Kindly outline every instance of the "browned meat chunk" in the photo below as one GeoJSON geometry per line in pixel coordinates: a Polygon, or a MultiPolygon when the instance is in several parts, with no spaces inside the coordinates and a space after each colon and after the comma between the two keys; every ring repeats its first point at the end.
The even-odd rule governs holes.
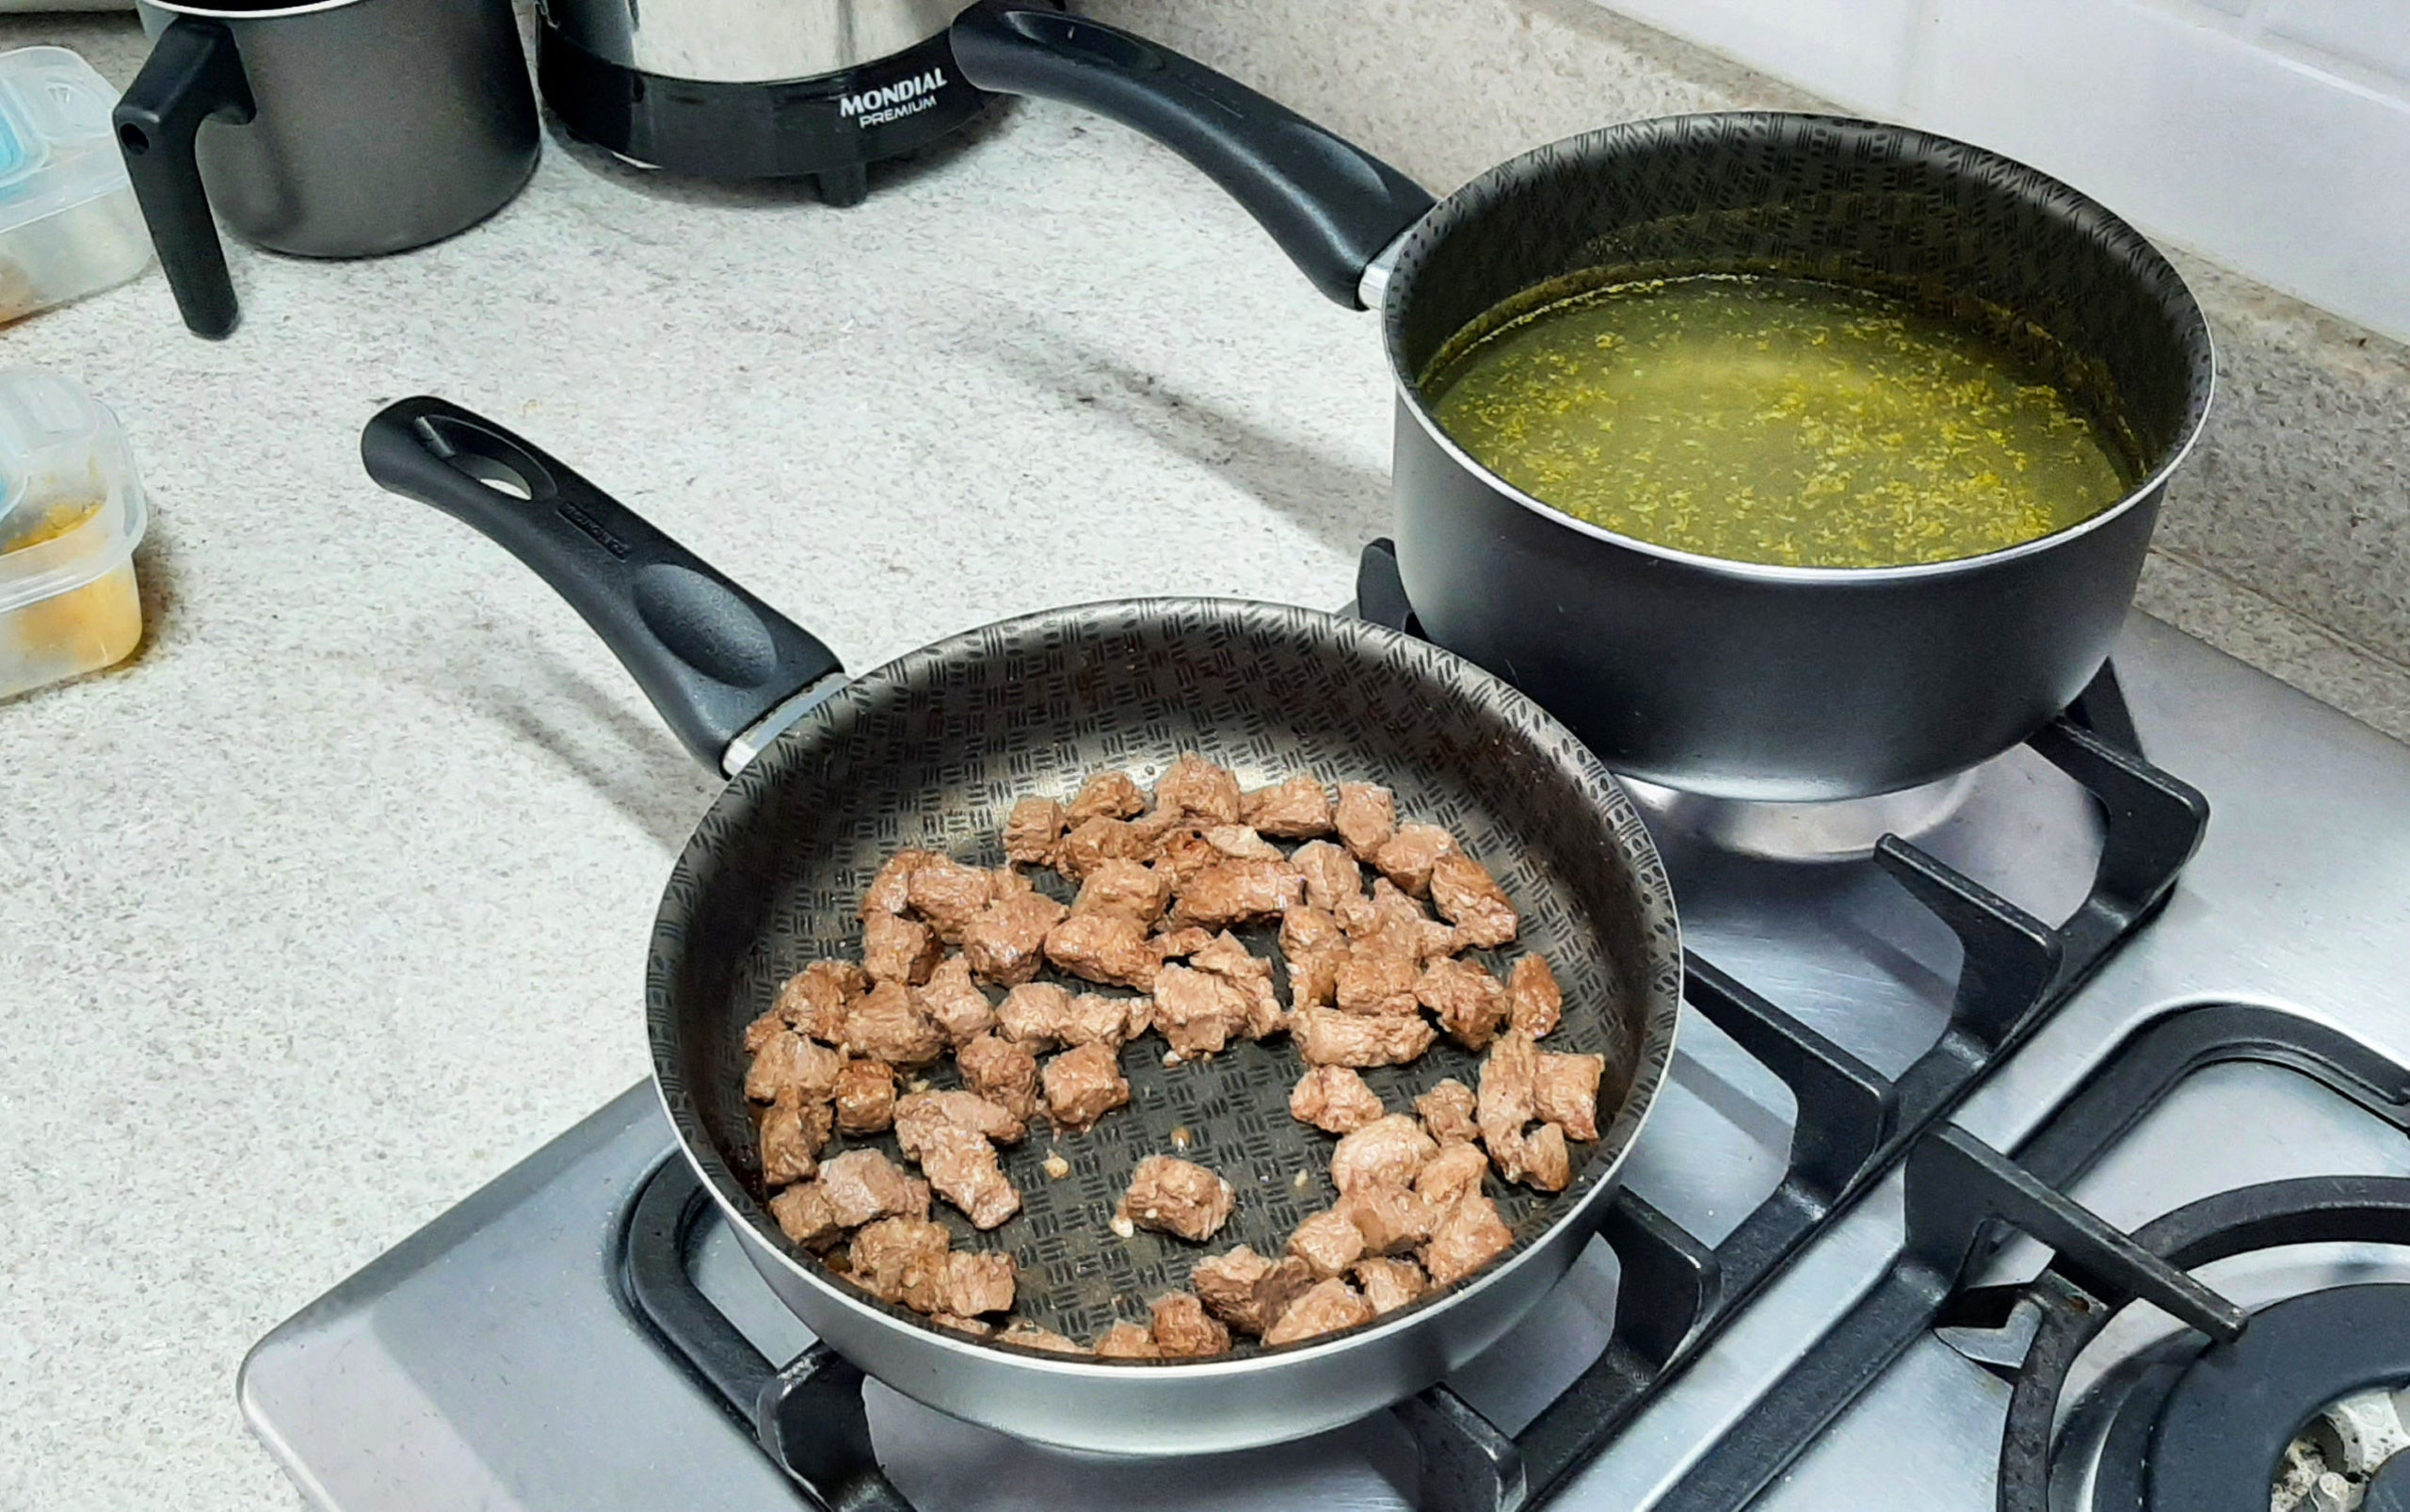
{"type": "Polygon", "coordinates": [[[1000,1252],[951,1252],[907,1267],[901,1299],[906,1306],[925,1313],[961,1319],[982,1313],[1008,1311],[1014,1303],[1017,1282],[1017,1266],[1011,1255],[1000,1252]]]}
{"type": "Polygon", "coordinates": [[[1068,1041],[1072,1009],[1072,996],[1068,990],[1052,983],[1028,983],[1013,988],[997,1010],[998,1031],[1009,1040],[1034,1051],[1054,1048],[1068,1041]]]}
{"type": "Polygon", "coordinates": [[[964,1128],[1000,1144],[1015,1144],[1026,1135],[1025,1119],[998,1102],[971,1091],[946,1090],[907,1094],[896,1103],[893,1120],[899,1142],[907,1154],[918,1158],[915,1141],[920,1132],[941,1122],[964,1128]]]}
{"type": "Polygon", "coordinates": [[[1240,820],[1242,809],[1241,790],[1235,777],[1226,769],[1194,753],[1183,753],[1156,781],[1154,796],[1156,809],[1206,824],[1234,824],[1240,820]]]}
{"type": "Polygon", "coordinates": [[[1342,902],[1362,895],[1361,872],[1357,862],[1340,846],[1329,842],[1318,840],[1300,846],[1289,860],[1305,879],[1307,904],[1324,911],[1335,910],[1342,902]]]}
{"type": "Polygon", "coordinates": [[[744,1085],[747,1097],[757,1102],[774,1102],[784,1092],[803,1102],[829,1098],[844,1058],[835,1051],[792,1031],[785,1031],[766,1040],[753,1057],[744,1085]]]}
{"type": "Polygon", "coordinates": [[[1091,982],[1148,989],[1153,986],[1159,958],[1143,925],[1117,911],[1074,913],[1054,925],[1043,939],[1046,957],[1057,968],[1091,982]]]}
{"type": "Polygon", "coordinates": [[[1240,1332],[1261,1336],[1313,1282],[1312,1271],[1303,1261],[1289,1255],[1275,1262],[1242,1245],[1224,1254],[1200,1260],[1192,1270],[1191,1283],[1206,1308],[1216,1317],[1240,1332]]]}
{"type": "Polygon", "coordinates": [[[855,1059],[847,1062],[837,1076],[833,1096],[836,1128],[845,1134],[859,1136],[883,1132],[892,1124],[896,1102],[896,1085],[892,1067],[878,1060],[855,1059]]]}
{"type": "Polygon", "coordinates": [[[959,956],[948,957],[933,971],[926,985],[915,990],[914,1001],[921,1011],[936,1024],[951,1045],[958,1047],[993,1027],[996,1020],[993,1005],[972,977],[968,963],[959,956]]]}
{"type": "Polygon", "coordinates": [[[797,1246],[817,1251],[828,1247],[843,1236],[844,1231],[824,1189],[815,1182],[788,1187],[768,1201],[768,1209],[783,1233],[797,1246]]]}
{"type": "Polygon", "coordinates": [[[1355,1070],[1337,1066],[1311,1066],[1295,1086],[1289,1102],[1293,1118],[1332,1134],[1346,1134],[1362,1128],[1383,1116],[1382,1102],[1355,1070]]]}
{"type": "Polygon", "coordinates": [[[1211,1357],[1228,1352],[1231,1342],[1229,1328],[1209,1314],[1200,1299],[1189,1293],[1175,1293],[1157,1298],[1151,1305],[1151,1340],[1163,1357],[1191,1359],[1211,1357]]]}
{"type": "Polygon", "coordinates": [[[1545,959],[1536,955],[1526,955],[1516,960],[1509,982],[1512,1024],[1518,1032],[1536,1039],[1553,1031],[1560,1022],[1562,997],[1555,976],[1545,959]]]}
{"type": "Polygon", "coordinates": [[[1152,925],[1169,904],[1172,878],[1169,874],[1135,861],[1118,858],[1104,860],[1087,873],[1070,910],[1073,916],[1101,912],[1120,914],[1143,927],[1152,925]]]}
{"type": "Polygon", "coordinates": [[[1041,948],[1048,931],[1065,916],[1064,906],[1041,893],[1013,893],[993,901],[964,929],[963,953],[971,970],[978,978],[1008,988],[1033,980],[1042,963],[1041,948]]]}
{"type": "Polygon", "coordinates": [[[1186,1059],[1220,1052],[1233,1036],[1244,1031],[1249,1020],[1249,996],[1222,976],[1186,967],[1165,966],[1158,973],[1155,986],[1153,1024],[1176,1054],[1186,1059]]]}
{"type": "Polygon", "coordinates": [[[969,1088],[1018,1118],[1026,1121],[1036,1111],[1038,1076],[1036,1061],[1029,1050],[991,1033],[978,1037],[956,1052],[956,1063],[969,1088]]]}
{"type": "Polygon", "coordinates": [[[825,1194],[837,1223],[851,1229],[886,1216],[926,1217],[930,1192],[926,1183],[908,1176],[904,1170],[877,1150],[859,1149],[845,1151],[823,1163],[818,1185],[825,1194]]]}
{"type": "Polygon", "coordinates": [[[1342,782],[1338,788],[1338,798],[1334,812],[1334,826],[1350,855],[1359,861],[1369,861],[1395,833],[1395,803],[1390,790],[1376,785],[1342,782]]]}
{"type": "Polygon", "coordinates": [[[1583,1142],[1598,1139],[1597,1097],[1604,1062],[1600,1055],[1541,1053],[1537,1055],[1536,1109],[1538,1118],[1561,1128],[1567,1138],[1583,1142]]]}
{"type": "Polygon", "coordinates": [[[1213,939],[1213,933],[1193,925],[1177,929],[1153,937],[1151,944],[1165,960],[1184,958],[1208,946],[1213,939]]]}
{"type": "Polygon", "coordinates": [[[1455,926],[1465,944],[1478,948],[1494,948],[1515,940],[1518,925],[1518,916],[1505,894],[1486,869],[1467,856],[1450,851],[1438,857],[1430,869],[1427,885],[1438,914],[1455,926]]]}
{"type": "Polygon", "coordinates": [[[1065,1026],[1065,1043],[1069,1046],[1098,1041],[1116,1048],[1146,1030],[1151,1022],[1152,1002],[1147,997],[1117,997],[1100,994],[1082,994],[1074,998],[1065,1026]]]}
{"type": "Polygon", "coordinates": [[[1170,875],[1175,893],[1207,868],[1221,863],[1229,859],[1193,828],[1179,827],[1166,831],[1152,846],[1153,864],[1157,869],[1170,875]]]}
{"type": "Polygon", "coordinates": [[[1477,1119],[1484,1141],[1502,1174],[1512,1181],[1515,1172],[1507,1169],[1506,1156],[1526,1126],[1536,1117],[1537,1053],[1529,1037],[1511,1031],[1498,1037],[1482,1066],[1477,1101],[1477,1119]]]}
{"type": "Polygon", "coordinates": [[[944,1052],[947,1041],[936,1023],[917,1007],[908,989],[893,982],[883,982],[848,1008],[844,1047],[854,1055],[883,1061],[896,1067],[918,1068],[933,1064],[944,1052]]]}
{"type": "Polygon", "coordinates": [[[1358,1262],[1351,1276],[1375,1315],[1384,1315],[1412,1302],[1421,1296],[1429,1284],[1420,1266],[1411,1260],[1374,1257],[1358,1262]]]}
{"type": "Polygon", "coordinates": [[[1421,973],[1416,957],[1395,934],[1384,934],[1355,941],[1339,962],[1333,979],[1335,1004],[1342,1012],[1383,1017],[1413,1017],[1417,1011],[1416,989],[1421,973]]]}
{"type": "Polygon", "coordinates": [[[1428,1201],[1406,1185],[1376,1182],[1344,1193],[1333,1210],[1354,1225],[1361,1237],[1365,1254],[1394,1255],[1409,1251],[1430,1237],[1438,1217],[1428,1201]]]}
{"type": "Polygon", "coordinates": [[[984,1231],[997,1227],[1020,1210],[1021,1200],[1017,1190],[1002,1171],[996,1149],[983,1134],[941,1118],[915,1121],[908,1152],[917,1159],[933,1190],[966,1214],[975,1228],[984,1231]]]}
{"type": "Polygon", "coordinates": [[[1114,1048],[1092,1042],[1066,1052],[1044,1066],[1041,1078],[1049,1116],[1058,1127],[1084,1130],[1104,1114],[1130,1102],[1130,1086],[1120,1070],[1114,1048]]]}
{"type": "Polygon", "coordinates": [[[1022,1320],[1016,1320],[993,1336],[992,1342],[1062,1354],[1084,1355],[1091,1352],[1066,1336],[1022,1320]]]}
{"type": "Polygon", "coordinates": [[[1283,839],[1309,840],[1332,832],[1333,813],[1328,792],[1317,779],[1300,773],[1280,782],[1242,796],[1242,818],[1261,834],[1283,839]]]}
{"type": "Polygon", "coordinates": [[[1334,1278],[1320,1281],[1296,1299],[1263,1337],[1263,1343],[1269,1346],[1297,1342],[1361,1325],[1374,1317],[1372,1308],[1344,1279],[1334,1278]]]}
{"type": "Polygon", "coordinates": [[[1372,859],[1375,868],[1405,892],[1419,898],[1427,893],[1438,859],[1457,850],[1454,837],[1444,829],[1430,825],[1408,825],[1399,828],[1393,836],[1380,846],[1372,859]]]}
{"type": "Polygon", "coordinates": [[[865,893],[861,907],[862,917],[867,920],[876,913],[901,914],[908,907],[911,875],[926,862],[943,859],[934,852],[923,849],[905,849],[890,857],[876,875],[865,893]]]}
{"type": "Polygon", "coordinates": [[[1233,936],[1225,930],[1207,946],[1191,954],[1189,968],[1217,976],[1236,989],[1245,1002],[1244,1020],[1230,1033],[1258,1040],[1287,1028],[1287,1018],[1273,986],[1272,962],[1254,956],[1233,936]]]}
{"type": "Polygon", "coordinates": [[[1414,990],[1419,1004],[1432,1011],[1448,1036],[1473,1051],[1485,1050],[1506,1022],[1510,1012],[1506,988],[1478,963],[1443,956],[1424,965],[1414,990]]]}
{"type": "Polygon", "coordinates": [[[1291,1007],[1327,1006],[1334,1001],[1338,968],[1347,956],[1347,943],[1335,919],[1322,909],[1309,906],[1285,910],[1278,939],[1291,980],[1291,1007]]]}
{"type": "Polygon", "coordinates": [[[1343,929],[1359,943],[1379,940],[1386,942],[1387,948],[1403,950],[1421,960],[1452,954],[1463,946],[1455,928],[1431,918],[1423,906],[1385,877],[1376,878],[1368,896],[1342,904],[1336,914],[1343,929]]]}
{"type": "Polygon", "coordinates": [[[930,1314],[929,1321],[933,1325],[977,1338],[990,1337],[995,1331],[995,1325],[979,1319],[963,1317],[956,1314],[940,1312],[930,1314]]]}
{"type": "Polygon", "coordinates": [[[1197,1243],[1210,1238],[1228,1218],[1235,1199],[1231,1184],[1202,1166],[1167,1156],[1150,1154],[1140,1161],[1118,1208],[1119,1214],[1138,1227],[1169,1233],[1197,1243]]]}
{"type": "Polygon", "coordinates": [[[865,973],[873,982],[915,985],[925,982],[943,952],[936,934],[925,925],[894,914],[875,911],[865,919],[863,943],[865,973]]]}
{"type": "Polygon", "coordinates": [[[1057,870],[1075,880],[1083,879],[1104,861],[1115,859],[1143,859],[1149,846],[1128,822],[1099,816],[1076,823],[1056,844],[1052,862],[1057,870]]]}
{"type": "Polygon", "coordinates": [[[1146,794],[1125,771],[1108,770],[1096,773],[1087,779],[1066,809],[1068,818],[1073,825],[1095,816],[1127,820],[1140,813],[1148,807],[1146,794]]]}
{"type": "Polygon", "coordinates": [[[1245,825],[1212,826],[1201,832],[1206,843],[1226,857],[1242,860],[1285,861],[1283,853],[1252,828],[1245,825]]]}
{"type": "Polygon", "coordinates": [[[816,1154],[825,1147],[832,1130],[832,1110],[827,1101],[803,1102],[792,1094],[782,1094],[764,1117],[760,1127],[760,1143],[764,1182],[773,1187],[811,1180],[817,1170],[816,1154]]]}
{"type": "Polygon", "coordinates": [[[1447,1144],[1416,1174],[1414,1191],[1426,1200],[1434,1214],[1443,1214],[1465,1196],[1479,1193],[1489,1167],[1488,1158],[1479,1147],[1468,1143],[1447,1144]]]}
{"type": "Polygon", "coordinates": [[[1487,1198],[1475,1191],[1463,1197],[1440,1216],[1430,1241],[1421,1248],[1422,1264],[1435,1285],[1448,1286],[1474,1273],[1513,1245],[1513,1235],[1487,1198]]]}
{"type": "Polygon", "coordinates": [[[1428,1050],[1437,1034],[1420,1016],[1365,1016],[1332,1010],[1309,1008],[1293,1016],[1292,1029],[1304,1058],[1309,1065],[1340,1065],[1361,1068],[1403,1064],[1415,1060],[1428,1050]]]}
{"type": "Polygon", "coordinates": [[[1562,1191],[1571,1179],[1570,1152],[1564,1131],[1553,1123],[1543,1123],[1522,1135],[1512,1161],[1514,1168],[1503,1173],[1537,1189],[1550,1192],[1562,1191]]]}
{"type": "Polygon", "coordinates": [[[1017,802],[1006,817],[1004,836],[1005,852],[1009,861],[1027,864],[1050,864],[1057,843],[1068,824],[1064,807],[1053,799],[1029,796],[1017,802]]]}
{"type": "MultiPolygon", "coordinates": [[[[791,978],[783,985],[772,1010],[799,1032],[830,1045],[841,1043],[845,1005],[867,990],[868,981],[860,965],[847,961],[827,960],[814,962],[791,978]]],[[[748,1030],[748,1049],[756,1048],[750,1041],[748,1030]]]]}
{"type": "Polygon", "coordinates": [[[1302,1221],[1291,1234],[1286,1245],[1287,1253],[1306,1262],[1318,1280],[1342,1274],[1365,1253],[1363,1237],[1348,1216],[1333,1209],[1318,1213],[1302,1221]]]}
{"type": "Polygon", "coordinates": [[[943,943],[958,943],[965,926],[993,900],[996,890],[991,873],[940,857],[924,863],[911,874],[907,893],[911,909],[925,920],[943,943]]]}
{"type": "Polygon", "coordinates": [[[943,1269],[952,1238],[943,1225],[919,1217],[889,1217],[870,1224],[855,1235],[848,1252],[850,1279],[862,1289],[890,1303],[903,1302],[908,1286],[929,1287],[932,1273],[943,1269]]]}
{"type": "Polygon", "coordinates": [[[1092,1352],[1100,1359],[1159,1359],[1161,1352],[1148,1327],[1126,1321],[1116,1321],[1097,1341],[1092,1352]]]}
{"type": "Polygon", "coordinates": [[[1416,1109],[1430,1134],[1443,1146],[1456,1142],[1471,1142],[1479,1137],[1479,1129],[1475,1119],[1476,1099],[1472,1089],[1454,1078],[1446,1078],[1430,1087],[1415,1103],[1416,1109]]]}
{"type": "Polygon", "coordinates": [[[1194,924],[1214,930],[1278,918],[1285,909],[1303,902],[1304,878],[1284,860],[1228,859],[1203,868],[1182,884],[1174,902],[1170,922],[1176,926],[1194,924]]]}
{"type": "Polygon", "coordinates": [[[1342,1195],[1374,1184],[1408,1185],[1425,1162],[1437,1153],[1437,1146],[1413,1116],[1403,1114],[1389,1115],[1342,1138],[1333,1151],[1330,1172],[1333,1182],[1342,1195]]]}

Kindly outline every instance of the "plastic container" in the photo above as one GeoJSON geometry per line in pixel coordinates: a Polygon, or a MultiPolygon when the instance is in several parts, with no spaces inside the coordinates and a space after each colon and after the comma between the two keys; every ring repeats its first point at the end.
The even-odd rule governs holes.
{"type": "Polygon", "coordinates": [[[120,283],[139,274],[151,262],[152,245],[113,135],[111,117],[119,94],[83,58],[64,47],[40,46],[0,54],[0,325],[120,283]]]}
{"type": "Polygon", "coordinates": [[[131,654],[141,637],[142,615],[131,555],[148,524],[149,507],[130,447],[113,413],[72,381],[47,372],[0,371],[0,699],[106,667],[131,654]]]}

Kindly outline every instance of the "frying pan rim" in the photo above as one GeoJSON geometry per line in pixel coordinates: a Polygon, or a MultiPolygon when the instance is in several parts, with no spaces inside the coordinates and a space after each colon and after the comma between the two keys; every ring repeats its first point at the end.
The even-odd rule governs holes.
{"type": "MultiPolygon", "coordinates": [[[[1458,1303],[1505,1282],[1570,1225],[1593,1223],[1594,1209],[1616,1195],[1621,1171],[1661,1097],[1678,1042],[1684,971],[1679,911],[1668,882],[1642,901],[1644,913],[1662,912],[1663,927],[1643,930],[1649,971],[1631,989],[1646,998],[1637,1013],[1641,1037],[1629,1086],[1585,1170],[1586,1190],[1540,1231],[1518,1241],[1512,1255],[1439,1295],[1351,1329],[1289,1345],[1193,1361],[1108,1360],[1060,1355],[955,1335],[856,1295],[817,1263],[803,1262],[717,1154],[690,1093],[673,1096],[665,1065],[677,1034],[675,984],[686,933],[671,918],[693,911],[679,896],[704,891],[694,877],[712,816],[708,812],[678,853],[647,945],[646,1017],[654,1091],[683,1156],[725,1219],[752,1231],[754,1254],[767,1255],[830,1302],[914,1340],[987,1364],[1002,1360],[1052,1375],[1103,1379],[1134,1367],[1191,1379],[1245,1375],[1304,1358],[1353,1352],[1419,1327],[1458,1303]]],[[[1230,596],[1154,596],[1063,605],[1012,617],[941,638],[868,670],[785,731],[713,799],[712,812],[776,781],[777,758],[826,732],[844,704],[928,663],[941,663],[992,631],[1133,615],[1153,618],[1265,610],[1309,617],[1307,623],[1344,640],[1351,657],[1399,646],[1443,668],[1470,690],[1495,693],[1524,706],[1528,738],[1559,737],[1609,821],[1606,826],[1635,875],[1664,877],[1663,863],[1630,794],[1595,754],[1538,703],[1476,664],[1420,637],[1346,614],[1230,596]]]]}
{"type": "Polygon", "coordinates": [[[2153,242],[2106,205],[2056,176],[2005,154],[1939,133],[1848,115],[1802,111],[1737,110],[1679,113],[1620,122],[1563,137],[1506,158],[1446,196],[1402,235],[1394,271],[1385,286],[1381,314],[1384,346],[1400,403],[1449,458],[1513,503],[1557,526],[1675,564],[1714,574],[1764,583],[1873,587],[1901,581],[1974,572],[2031,556],[2105,526],[2158,494],[2199,442],[2215,403],[2218,366],[2213,331],[2189,283],[2153,242]],[[2182,433],[2161,462],[2106,509],[2046,535],[1994,551],[1935,562],[1876,567],[1826,567],[1749,562],[1657,544],[1586,522],[1549,506],[1471,457],[1438,425],[1404,357],[1405,314],[1425,257],[1445,232],[1486,208],[1481,201],[1522,181],[1557,155],[1605,152],[1624,139],[1700,128],[1710,122],[1770,122],[1798,121],[1881,134],[1911,149],[1952,150],[2038,180],[2046,192],[2064,197],[2069,209],[2092,218],[2114,249],[2133,252],[2154,283],[2164,279],[2182,298],[2188,334],[2201,348],[2182,433]]]}

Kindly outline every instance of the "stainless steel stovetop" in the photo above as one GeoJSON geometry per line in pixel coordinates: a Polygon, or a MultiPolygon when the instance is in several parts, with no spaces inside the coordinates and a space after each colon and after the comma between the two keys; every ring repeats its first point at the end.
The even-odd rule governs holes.
{"type": "MultiPolygon", "coordinates": [[[[792,1508],[804,1502],[749,1433],[630,1310],[619,1276],[629,1201],[674,1149],[648,1086],[629,1091],[276,1329],[244,1364],[241,1401],[256,1432],[312,1501],[328,1508],[792,1508]]],[[[2410,1054],[2410,749],[2139,614],[2115,658],[2145,754],[2207,795],[2214,817],[2166,908],[1978,1086],[1953,1121],[1995,1149],[2013,1151],[2140,1028],[2191,1004],[2256,1005],[2332,1032],[2399,1066],[2410,1054]]],[[[1897,1077],[1931,1048],[1950,1019],[1958,939],[1871,863],[1795,865],[1738,858],[1666,840],[1691,947],[1883,1075],[1897,1077]]],[[[1707,1506],[1710,1472],[1750,1457],[1791,1373],[1879,1289],[1904,1245],[1903,1178],[1895,1169],[1820,1231],[1557,1492],[1567,1509],[1707,1506]]],[[[1283,1447],[1201,1461],[1107,1462],[1029,1446],[938,1415],[873,1384],[865,1391],[872,1433],[888,1477],[923,1512],[976,1507],[1379,1507],[1415,1504],[1417,1450],[1391,1416],[1283,1447]]],[[[2132,1225],[2221,1189],[2293,1175],[2410,1175],[2410,1145],[2398,1128],[2295,1071],[2251,1061],[2189,1075],[2071,1185],[2072,1196],[2114,1224],[2132,1225]]],[[[1751,1504],[1779,1512],[1892,1505],[1944,1512],[1990,1509],[2010,1385],[1938,1332],[1919,1336],[1751,1504]]],[[[1694,1010],[1665,1098],[1630,1167],[1631,1190],[1709,1246],[1721,1243],[1784,1177],[1796,1100],[1784,1084],[1694,1010]]],[[[1954,814],[1917,844],[2043,920],[2058,922],[2085,899],[2102,830],[2089,797],[2029,748],[1979,770],[1954,814]]],[[[1615,1253],[1597,1243],[1555,1295],[1451,1387],[1501,1428],[1516,1433],[1607,1347],[1619,1279],[1615,1253]]],[[[2245,1305],[2338,1280],[2410,1279],[2410,1249],[2329,1243],[2238,1257],[2200,1274],[2245,1305]]],[[[811,1342],[715,1230],[695,1252],[698,1284],[772,1361],[794,1358],[811,1342]]],[[[1992,1258],[1982,1279],[2024,1279],[2047,1257],[2021,1241],[1992,1258]]],[[[2174,1328],[2136,1309],[2102,1343],[2136,1349],[2174,1328]]],[[[2069,1380],[2070,1402],[2115,1375],[2094,1363],[2069,1380]]]]}

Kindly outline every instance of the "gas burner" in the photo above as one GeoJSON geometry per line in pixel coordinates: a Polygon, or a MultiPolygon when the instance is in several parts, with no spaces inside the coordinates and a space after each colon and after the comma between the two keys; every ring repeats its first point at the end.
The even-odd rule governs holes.
{"type": "Polygon", "coordinates": [[[1917,787],[1865,798],[1816,803],[1754,802],[1705,796],[1625,777],[1623,782],[1661,834],[1678,832],[1722,852],[1776,861],[1813,863],[1866,860],[1888,835],[1913,842],[1933,832],[1956,814],[1973,789],[1977,773],[1971,770],[1917,787]]]}

